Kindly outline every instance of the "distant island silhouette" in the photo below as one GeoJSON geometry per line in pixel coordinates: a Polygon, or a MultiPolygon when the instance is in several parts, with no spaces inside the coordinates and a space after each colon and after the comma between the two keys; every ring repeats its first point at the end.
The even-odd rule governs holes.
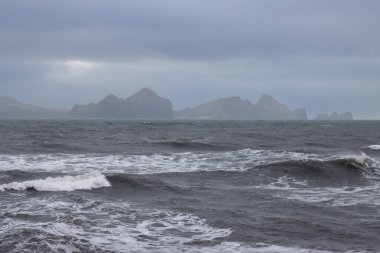
{"type": "MultiPolygon", "coordinates": [[[[0,118],[110,118],[133,119],[149,118],[150,119],[198,119],[221,120],[307,120],[307,113],[305,108],[292,110],[269,95],[263,95],[256,104],[238,97],[232,97],[222,98],[193,107],[180,110],[174,110],[171,102],[169,99],[161,97],[151,89],[144,88],[133,95],[124,99],[113,95],[109,95],[97,103],[92,103],[85,105],[74,105],[71,110],[56,110],[22,103],[11,97],[0,97],[0,118]]],[[[353,120],[352,113],[334,113],[329,115],[325,114],[320,115],[315,119],[320,120],[353,120]]]]}
{"type": "Polygon", "coordinates": [[[319,114],[316,118],[316,120],[352,120],[354,119],[352,114],[349,112],[344,113],[340,113],[334,112],[334,113],[327,115],[329,114],[319,114]]]}

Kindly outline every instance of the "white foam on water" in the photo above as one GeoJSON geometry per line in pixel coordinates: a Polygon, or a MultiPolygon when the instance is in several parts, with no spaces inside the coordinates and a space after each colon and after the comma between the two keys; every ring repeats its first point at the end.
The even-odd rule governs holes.
{"type": "Polygon", "coordinates": [[[242,248],[236,247],[237,251],[233,251],[233,250],[226,252],[239,252],[270,253],[333,253],[330,251],[319,250],[311,249],[304,249],[296,247],[290,247],[274,245],[262,244],[253,244],[250,248],[246,248],[239,246],[242,248]]]}
{"type": "Polygon", "coordinates": [[[32,248],[47,252],[81,252],[85,251],[94,252],[176,252],[221,253],[226,252],[279,253],[330,253],[325,251],[256,243],[244,243],[224,241],[233,231],[227,228],[218,228],[208,225],[206,220],[194,215],[186,213],[178,213],[171,211],[145,209],[136,207],[125,202],[112,202],[104,200],[91,200],[81,199],[75,202],[67,201],[56,196],[29,200],[23,202],[15,203],[11,200],[5,202],[0,211],[0,215],[5,218],[0,220],[0,248],[13,247],[12,252],[22,252],[32,248]],[[44,217],[43,221],[38,221],[38,217],[44,217]]]}
{"type": "Polygon", "coordinates": [[[372,168],[370,167],[380,168],[380,162],[375,158],[371,157],[363,152],[359,153],[351,154],[343,154],[339,155],[331,156],[328,158],[324,159],[324,161],[328,161],[341,159],[346,160],[352,164],[352,165],[356,165],[360,166],[364,168],[372,168]]]}
{"type": "MultiPolygon", "coordinates": [[[[220,253],[218,252],[227,253],[233,253],[237,252],[246,253],[332,253],[332,251],[328,251],[311,249],[305,249],[297,247],[290,247],[274,245],[270,245],[261,243],[256,243],[246,244],[234,242],[223,242],[218,245],[210,247],[205,247],[198,251],[193,252],[212,253],[220,253]]],[[[350,252],[341,252],[344,253],[352,253],[350,252]]],[[[190,251],[183,251],[186,252],[192,252],[190,251]]]]}
{"type": "Polygon", "coordinates": [[[250,186],[250,188],[264,189],[271,190],[281,190],[294,189],[298,189],[297,186],[307,186],[307,181],[305,180],[298,180],[292,177],[286,176],[282,176],[277,179],[277,181],[269,183],[269,184],[254,186],[250,186]]]}
{"type": "Polygon", "coordinates": [[[287,198],[303,202],[314,203],[318,203],[325,204],[333,206],[344,206],[367,205],[373,205],[380,206],[380,187],[376,185],[370,185],[372,186],[360,187],[344,187],[340,188],[326,187],[321,187],[309,189],[299,189],[291,191],[287,194],[287,198]]]}
{"type": "Polygon", "coordinates": [[[268,190],[272,191],[279,197],[302,202],[334,206],[344,206],[367,205],[373,205],[380,206],[380,184],[375,182],[369,186],[347,187],[307,187],[307,181],[300,181],[294,178],[286,176],[282,176],[277,181],[269,184],[250,187],[252,188],[268,190]]]}
{"type": "Polygon", "coordinates": [[[190,244],[199,242],[207,244],[213,244],[217,238],[225,238],[231,234],[231,230],[226,228],[214,228],[207,224],[206,220],[191,214],[159,210],[150,210],[134,207],[122,201],[118,202],[86,200],[82,200],[78,203],[67,202],[53,197],[47,198],[30,200],[23,203],[6,203],[0,212],[0,214],[12,213],[0,221],[0,248],[5,248],[10,244],[17,244],[16,249],[28,249],[35,246],[44,246],[49,248],[49,252],[76,252],[80,251],[105,252],[178,252],[188,248],[187,252],[192,252],[197,247],[187,246],[190,244]],[[14,237],[11,243],[8,236],[17,234],[24,230],[37,231],[33,234],[38,234],[38,240],[28,240],[31,236],[24,232],[19,238],[14,237]],[[32,216],[44,217],[44,222],[33,221],[32,216]],[[28,219],[16,218],[20,216],[28,216],[28,219]]]}
{"type": "Polygon", "coordinates": [[[330,156],[325,156],[313,157],[307,160],[311,161],[328,162],[339,160],[345,160],[349,164],[360,169],[363,174],[369,181],[369,185],[364,186],[346,187],[319,187],[309,186],[307,180],[301,180],[288,176],[279,177],[276,181],[266,184],[249,187],[271,191],[279,197],[302,202],[333,206],[375,205],[380,206],[380,161],[377,159],[362,152],[361,153],[349,154],[349,153],[330,156]]]}
{"type": "Polygon", "coordinates": [[[85,190],[89,190],[97,188],[106,187],[110,187],[111,185],[108,181],[104,175],[98,172],[81,175],[73,176],[68,175],[60,177],[50,177],[43,179],[32,180],[20,182],[14,182],[0,185],[0,191],[10,190],[14,190],[23,191],[23,190],[32,189],[40,191],[66,191],[85,190]]]}
{"type": "Polygon", "coordinates": [[[316,155],[302,153],[281,151],[244,149],[243,150],[224,152],[198,153],[188,152],[182,153],[142,155],[88,155],[54,154],[32,155],[0,155],[0,171],[14,170],[29,171],[46,171],[51,172],[56,171],[68,173],[77,172],[85,172],[89,170],[96,170],[101,172],[114,173],[143,174],[148,174],[172,172],[214,171],[220,170],[231,171],[244,171],[254,166],[267,164],[277,162],[293,160],[303,160],[315,158],[316,155]]]}
{"type": "Polygon", "coordinates": [[[380,150],[380,145],[371,145],[367,147],[363,147],[366,148],[374,150],[380,150]]]}
{"type": "Polygon", "coordinates": [[[0,179],[4,178],[8,178],[10,176],[6,174],[0,174],[0,179]]]}
{"type": "Polygon", "coordinates": [[[327,157],[313,154],[283,151],[243,149],[243,150],[223,152],[196,153],[190,152],[166,154],[136,155],[114,155],[84,154],[50,154],[28,155],[0,155],[0,171],[17,170],[39,172],[46,172],[81,173],[93,170],[109,173],[146,174],[173,172],[214,171],[220,170],[225,171],[244,171],[255,166],[288,161],[303,161],[307,160],[328,161],[338,159],[350,159],[359,165],[380,167],[380,162],[373,158],[363,153],[359,154],[346,154],[327,157]]]}

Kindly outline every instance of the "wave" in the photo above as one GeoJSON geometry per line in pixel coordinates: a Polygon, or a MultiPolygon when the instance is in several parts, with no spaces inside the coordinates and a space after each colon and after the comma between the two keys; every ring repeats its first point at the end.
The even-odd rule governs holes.
{"type": "Polygon", "coordinates": [[[113,188],[119,187],[123,188],[129,188],[129,192],[134,190],[149,191],[160,191],[179,192],[184,190],[177,186],[172,185],[162,181],[162,180],[150,178],[142,178],[134,175],[118,174],[113,174],[106,177],[111,184],[113,188]]]}
{"type": "MultiPolygon", "coordinates": [[[[67,152],[73,151],[74,152],[80,151],[82,149],[78,146],[77,146],[70,144],[66,144],[58,142],[50,141],[42,141],[38,140],[40,141],[32,141],[29,143],[32,147],[33,150],[49,150],[49,152],[55,152],[55,153],[64,151],[67,152]]],[[[27,146],[26,149],[31,148],[30,146],[27,146]]]]}
{"type": "Polygon", "coordinates": [[[379,178],[380,166],[378,161],[364,154],[352,155],[338,156],[323,158],[315,158],[299,160],[279,161],[281,162],[267,164],[254,168],[253,169],[255,173],[257,168],[265,169],[270,177],[278,178],[284,176],[290,176],[302,181],[303,180],[308,180],[309,185],[318,186],[324,186],[365,185],[372,179],[379,178]]]}
{"type": "Polygon", "coordinates": [[[289,161],[260,166],[267,171],[268,175],[272,180],[251,187],[251,188],[272,191],[275,196],[295,201],[310,203],[318,205],[341,206],[372,205],[379,206],[380,204],[379,162],[363,153],[357,154],[337,156],[325,158],[296,161],[289,161]]]}
{"type": "Polygon", "coordinates": [[[360,171],[363,175],[368,176],[379,176],[380,170],[380,162],[378,159],[371,157],[364,153],[361,153],[357,154],[343,155],[333,156],[323,160],[324,162],[328,164],[335,165],[349,169],[356,169],[360,171]]]}
{"type": "MultiPolygon", "coordinates": [[[[313,249],[306,249],[298,247],[281,246],[277,245],[271,245],[262,243],[246,244],[242,244],[234,242],[222,242],[221,244],[216,246],[207,248],[202,252],[212,253],[227,252],[231,253],[232,252],[240,252],[263,253],[332,253],[332,251],[321,250],[313,249]]],[[[352,252],[344,252],[347,253],[354,253],[352,252]]]]}
{"type": "Polygon", "coordinates": [[[357,169],[361,171],[364,174],[368,176],[374,175],[378,175],[380,171],[380,163],[379,161],[375,159],[370,157],[363,153],[364,154],[356,155],[346,156],[334,158],[331,159],[326,162],[334,164],[343,165],[350,169],[357,169]]]}
{"type": "Polygon", "coordinates": [[[210,171],[245,171],[256,166],[282,161],[311,159],[317,155],[296,152],[265,150],[243,149],[244,150],[217,152],[206,152],[202,153],[188,152],[165,154],[135,155],[113,155],[91,154],[79,154],[75,155],[67,154],[16,155],[0,155],[0,171],[19,170],[37,172],[47,172],[84,173],[90,170],[94,170],[106,173],[141,174],[155,174],[160,173],[183,172],[210,171]]]}
{"type": "Polygon", "coordinates": [[[380,150],[380,145],[371,145],[369,146],[363,148],[374,150],[380,150]]]}
{"type": "Polygon", "coordinates": [[[195,252],[219,253],[224,252],[253,252],[262,253],[267,252],[290,253],[331,253],[328,251],[287,246],[273,245],[261,243],[250,243],[230,241],[228,239],[234,231],[229,228],[221,228],[210,225],[208,221],[193,214],[155,209],[142,208],[123,201],[111,201],[103,199],[94,200],[76,196],[68,199],[62,196],[53,196],[41,198],[35,198],[20,202],[15,202],[10,199],[3,207],[3,212],[6,216],[0,229],[0,248],[8,252],[33,251],[38,248],[40,252],[182,252],[186,253],[195,252]],[[20,216],[29,218],[23,220],[20,216]],[[42,221],[37,219],[43,217],[42,221]]]}
{"type": "Polygon", "coordinates": [[[177,149],[185,149],[204,150],[219,150],[224,149],[227,147],[221,145],[204,142],[188,140],[165,140],[161,141],[149,141],[152,143],[160,145],[166,146],[177,149]]]}
{"type": "MultiPolygon", "coordinates": [[[[305,171],[324,171],[329,174],[335,171],[344,171],[341,169],[359,169],[361,173],[376,175],[380,173],[380,161],[363,153],[357,154],[330,156],[297,152],[266,150],[243,149],[238,151],[210,152],[199,153],[193,152],[188,152],[164,154],[134,155],[136,154],[114,155],[90,154],[79,154],[75,155],[67,154],[14,155],[0,155],[0,171],[23,171],[35,173],[39,172],[77,174],[83,174],[89,171],[97,171],[101,173],[114,174],[142,175],[147,174],[202,172],[220,171],[241,172],[249,171],[258,167],[278,167],[282,164],[284,168],[287,166],[291,168],[296,167],[301,175],[305,171]]],[[[348,173],[354,174],[355,170],[347,170],[348,173]]]]}
{"type": "Polygon", "coordinates": [[[88,190],[105,187],[110,187],[111,185],[108,181],[104,175],[98,172],[86,174],[83,175],[71,176],[68,175],[60,177],[50,177],[43,179],[32,180],[20,182],[14,182],[0,185],[0,191],[11,190],[24,191],[24,190],[47,191],[67,191],[84,190],[88,190]]]}
{"type": "Polygon", "coordinates": [[[252,188],[271,191],[275,193],[274,195],[278,197],[300,202],[302,202],[326,206],[324,205],[340,207],[345,206],[370,205],[380,206],[380,186],[378,183],[374,183],[366,185],[354,186],[328,186],[310,187],[310,182],[306,180],[302,180],[291,176],[282,176],[275,181],[268,184],[265,184],[254,186],[252,188]]]}
{"type": "Polygon", "coordinates": [[[29,199],[20,203],[15,203],[10,200],[2,210],[7,214],[6,225],[0,227],[0,248],[8,252],[30,251],[34,252],[37,246],[43,252],[200,252],[198,245],[214,245],[218,243],[218,238],[226,238],[232,233],[232,229],[213,227],[204,219],[192,214],[186,213],[136,207],[124,201],[92,200],[77,196],[70,199],[60,196],[52,196],[54,197],[29,199]],[[31,216],[31,219],[15,219],[19,214],[31,216]],[[32,218],[44,216],[44,219],[37,222],[32,218]],[[35,234],[40,235],[35,238],[35,234]]]}

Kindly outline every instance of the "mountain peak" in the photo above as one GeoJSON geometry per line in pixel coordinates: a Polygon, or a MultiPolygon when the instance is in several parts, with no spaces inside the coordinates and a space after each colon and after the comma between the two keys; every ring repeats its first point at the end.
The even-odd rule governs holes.
{"type": "Polygon", "coordinates": [[[281,104],[270,95],[266,94],[265,94],[263,95],[262,95],[257,104],[258,106],[262,106],[264,107],[269,106],[273,106],[275,104],[281,104]]]}
{"type": "Polygon", "coordinates": [[[148,88],[144,88],[142,89],[133,95],[132,97],[141,96],[146,97],[150,96],[148,97],[158,97],[157,93],[156,93],[152,90],[148,88]]]}
{"type": "Polygon", "coordinates": [[[240,97],[236,96],[232,97],[228,97],[217,99],[216,102],[241,102],[243,101],[240,97]]]}
{"type": "Polygon", "coordinates": [[[49,109],[37,106],[22,103],[11,97],[5,96],[0,98],[0,118],[56,118],[66,116],[64,112],[62,111],[49,109]]]}
{"type": "Polygon", "coordinates": [[[100,101],[99,104],[108,104],[119,103],[123,101],[123,99],[116,96],[112,94],[111,94],[107,96],[100,101]]]}
{"type": "Polygon", "coordinates": [[[257,106],[268,109],[272,109],[284,111],[291,111],[287,107],[272,97],[272,96],[265,94],[258,100],[257,106]]]}
{"type": "Polygon", "coordinates": [[[111,94],[107,96],[102,100],[113,100],[120,99],[118,97],[112,94],[111,94]]]}
{"type": "Polygon", "coordinates": [[[172,103],[169,100],[161,97],[149,88],[143,88],[132,96],[124,99],[113,95],[109,95],[99,102],[75,107],[71,111],[71,116],[89,118],[93,117],[98,118],[169,118],[173,117],[172,103]]]}
{"type": "Polygon", "coordinates": [[[19,104],[20,102],[13,98],[8,96],[2,96],[4,97],[0,97],[0,103],[13,104],[19,104]]]}
{"type": "Polygon", "coordinates": [[[112,94],[109,94],[109,95],[104,98],[107,99],[113,99],[118,98],[118,97],[112,94]]]}

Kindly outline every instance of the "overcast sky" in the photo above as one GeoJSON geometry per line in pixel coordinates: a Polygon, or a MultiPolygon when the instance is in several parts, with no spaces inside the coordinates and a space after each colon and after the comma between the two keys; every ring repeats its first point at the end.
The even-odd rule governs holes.
{"type": "Polygon", "coordinates": [[[380,118],[380,1],[326,0],[285,0],[281,1],[227,0],[90,0],[86,1],[76,0],[0,0],[0,96],[12,96],[24,102],[55,108],[70,108],[73,104],[95,102],[109,94],[126,97],[145,87],[149,87],[161,95],[170,99],[176,109],[195,105],[221,97],[240,96],[255,103],[262,94],[270,94],[293,109],[301,107],[307,107],[309,118],[321,113],[352,111],[357,118],[380,118]]]}

